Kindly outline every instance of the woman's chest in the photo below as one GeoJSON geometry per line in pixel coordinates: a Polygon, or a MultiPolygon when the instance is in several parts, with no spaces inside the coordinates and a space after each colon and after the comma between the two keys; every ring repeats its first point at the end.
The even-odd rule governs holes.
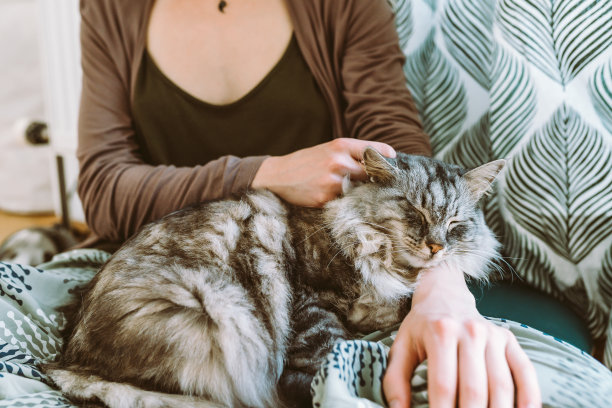
{"type": "Polygon", "coordinates": [[[270,0],[251,2],[226,0],[226,5],[221,13],[215,1],[173,0],[157,0],[152,10],[147,31],[147,49],[163,73],[180,87],[197,98],[211,104],[222,105],[237,101],[258,85],[280,60],[288,45],[293,31],[293,27],[283,0],[270,0]]]}

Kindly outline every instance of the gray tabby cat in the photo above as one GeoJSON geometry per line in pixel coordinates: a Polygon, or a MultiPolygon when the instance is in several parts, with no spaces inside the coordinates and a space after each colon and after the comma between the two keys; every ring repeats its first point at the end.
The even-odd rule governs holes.
{"type": "Polygon", "coordinates": [[[477,204],[505,163],[501,159],[470,171],[423,157],[398,154],[397,159],[386,159],[370,147],[364,151],[364,166],[370,182],[346,186],[344,195],[320,209],[292,207],[268,191],[253,192],[240,199],[212,202],[176,212],[147,226],[119,250],[100,271],[85,294],[69,340],[60,360],[43,368],[68,397],[82,401],[100,401],[111,407],[155,407],[180,406],[269,407],[309,405],[309,382],[336,340],[395,324],[404,317],[420,271],[444,262],[454,263],[472,278],[485,278],[490,261],[497,256],[496,243],[477,204]]]}

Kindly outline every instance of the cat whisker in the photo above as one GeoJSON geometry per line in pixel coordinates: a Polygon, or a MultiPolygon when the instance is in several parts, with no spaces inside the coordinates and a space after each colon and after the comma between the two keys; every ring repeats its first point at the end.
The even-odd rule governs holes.
{"type": "MultiPolygon", "coordinates": [[[[313,232],[300,241],[299,244],[301,244],[306,241],[310,238],[326,228],[335,225],[331,222],[327,222],[329,223],[324,223],[321,227],[317,229],[313,232]]],[[[393,232],[393,230],[387,227],[371,222],[366,221],[364,220],[359,221],[364,224],[370,225],[375,227],[381,229],[391,232],[393,232]]],[[[388,234],[382,231],[377,231],[377,232],[382,234],[390,238],[392,237],[388,234]]]]}
{"type": "Polygon", "coordinates": [[[516,271],[512,266],[512,265],[507,262],[506,259],[514,259],[512,258],[502,257],[500,256],[493,259],[490,258],[490,254],[488,252],[484,251],[475,250],[469,251],[467,251],[463,250],[468,254],[473,253],[481,256],[484,258],[488,259],[490,263],[495,263],[496,260],[500,260],[499,261],[504,263],[510,272],[514,274],[521,279],[517,272],[516,271]]]}
{"type": "Polygon", "coordinates": [[[494,261],[498,260],[504,263],[508,268],[511,273],[518,275],[512,266],[506,261],[502,257],[491,259],[488,253],[483,251],[473,250],[467,251],[469,250],[456,250],[452,253],[457,254],[463,254],[478,257],[485,260],[487,265],[491,267],[499,273],[500,277],[504,276],[505,269],[499,265],[494,261]]]}
{"type": "Polygon", "coordinates": [[[411,251],[411,249],[407,247],[403,247],[405,248],[399,248],[390,252],[392,253],[390,254],[407,253],[413,256],[413,251],[411,251]]]}
{"type": "Polygon", "coordinates": [[[326,266],[325,269],[326,269],[330,266],[333,261],[340,253],[345,251],[346,249],[351,247],[352,246],[357,245],[360,243],[357,241],[353,241],[355,242],[349,243],[339,248],[338,250],[330,260],[326,266]]]}
{"type": "Polygon", "coordinates": [[[381,225],[372,222],[364,221],[366,220],[361,220],[362,223],[374,226],[375,227],[386,230],[390,232],[394,232],[393,231],[391,228],[385,227],[381,225]]]}
{"type": "Polygon", "coordinates": [[[315,235],[321,231],[325,229],[329,226],[333,224],[331,223],[323,223],[323,225],[307,236],[302,240],[298,242],[298,246],[300,244],[302,244],[310,238],[315,235]]]}

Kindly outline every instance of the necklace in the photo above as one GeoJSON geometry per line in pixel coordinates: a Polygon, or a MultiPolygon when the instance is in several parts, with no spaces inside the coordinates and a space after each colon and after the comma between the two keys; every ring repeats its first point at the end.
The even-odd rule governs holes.
{"type": "Polygon", "coordinates": [[[220,0],[218,4],[218,10],[222,13],[224,13],[224,10],[227,5],[228,5],[226,1],[224,0],[220,0]]]}

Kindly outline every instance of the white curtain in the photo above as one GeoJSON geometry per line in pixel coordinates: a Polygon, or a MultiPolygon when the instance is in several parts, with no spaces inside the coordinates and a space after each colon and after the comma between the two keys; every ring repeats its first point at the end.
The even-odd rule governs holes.
{"type": "MultiPolygon", "coordinates": [[[[61,155],[64,160],[66,184],[70,207],[70,215],[73,220],[83,220],[84,218],[80,202],[75,192],[78,165],[75,156],[77,141],[77,121],[81,81],[79,30],[80,25],[79,8],[79,0],[38,0],[40,25],[41,29],[40,41],[42,53],[44,93],[45,97],[45,114],[49,127],[52,148],[54,155],[61,155]]],[[[57,177],[53,177],[53,185],[56,214],[60,213],[59,189],[57,181],[57,177]]],[[[51,160],[52,174],[56,173],[55,160],[51,160]]]]}

